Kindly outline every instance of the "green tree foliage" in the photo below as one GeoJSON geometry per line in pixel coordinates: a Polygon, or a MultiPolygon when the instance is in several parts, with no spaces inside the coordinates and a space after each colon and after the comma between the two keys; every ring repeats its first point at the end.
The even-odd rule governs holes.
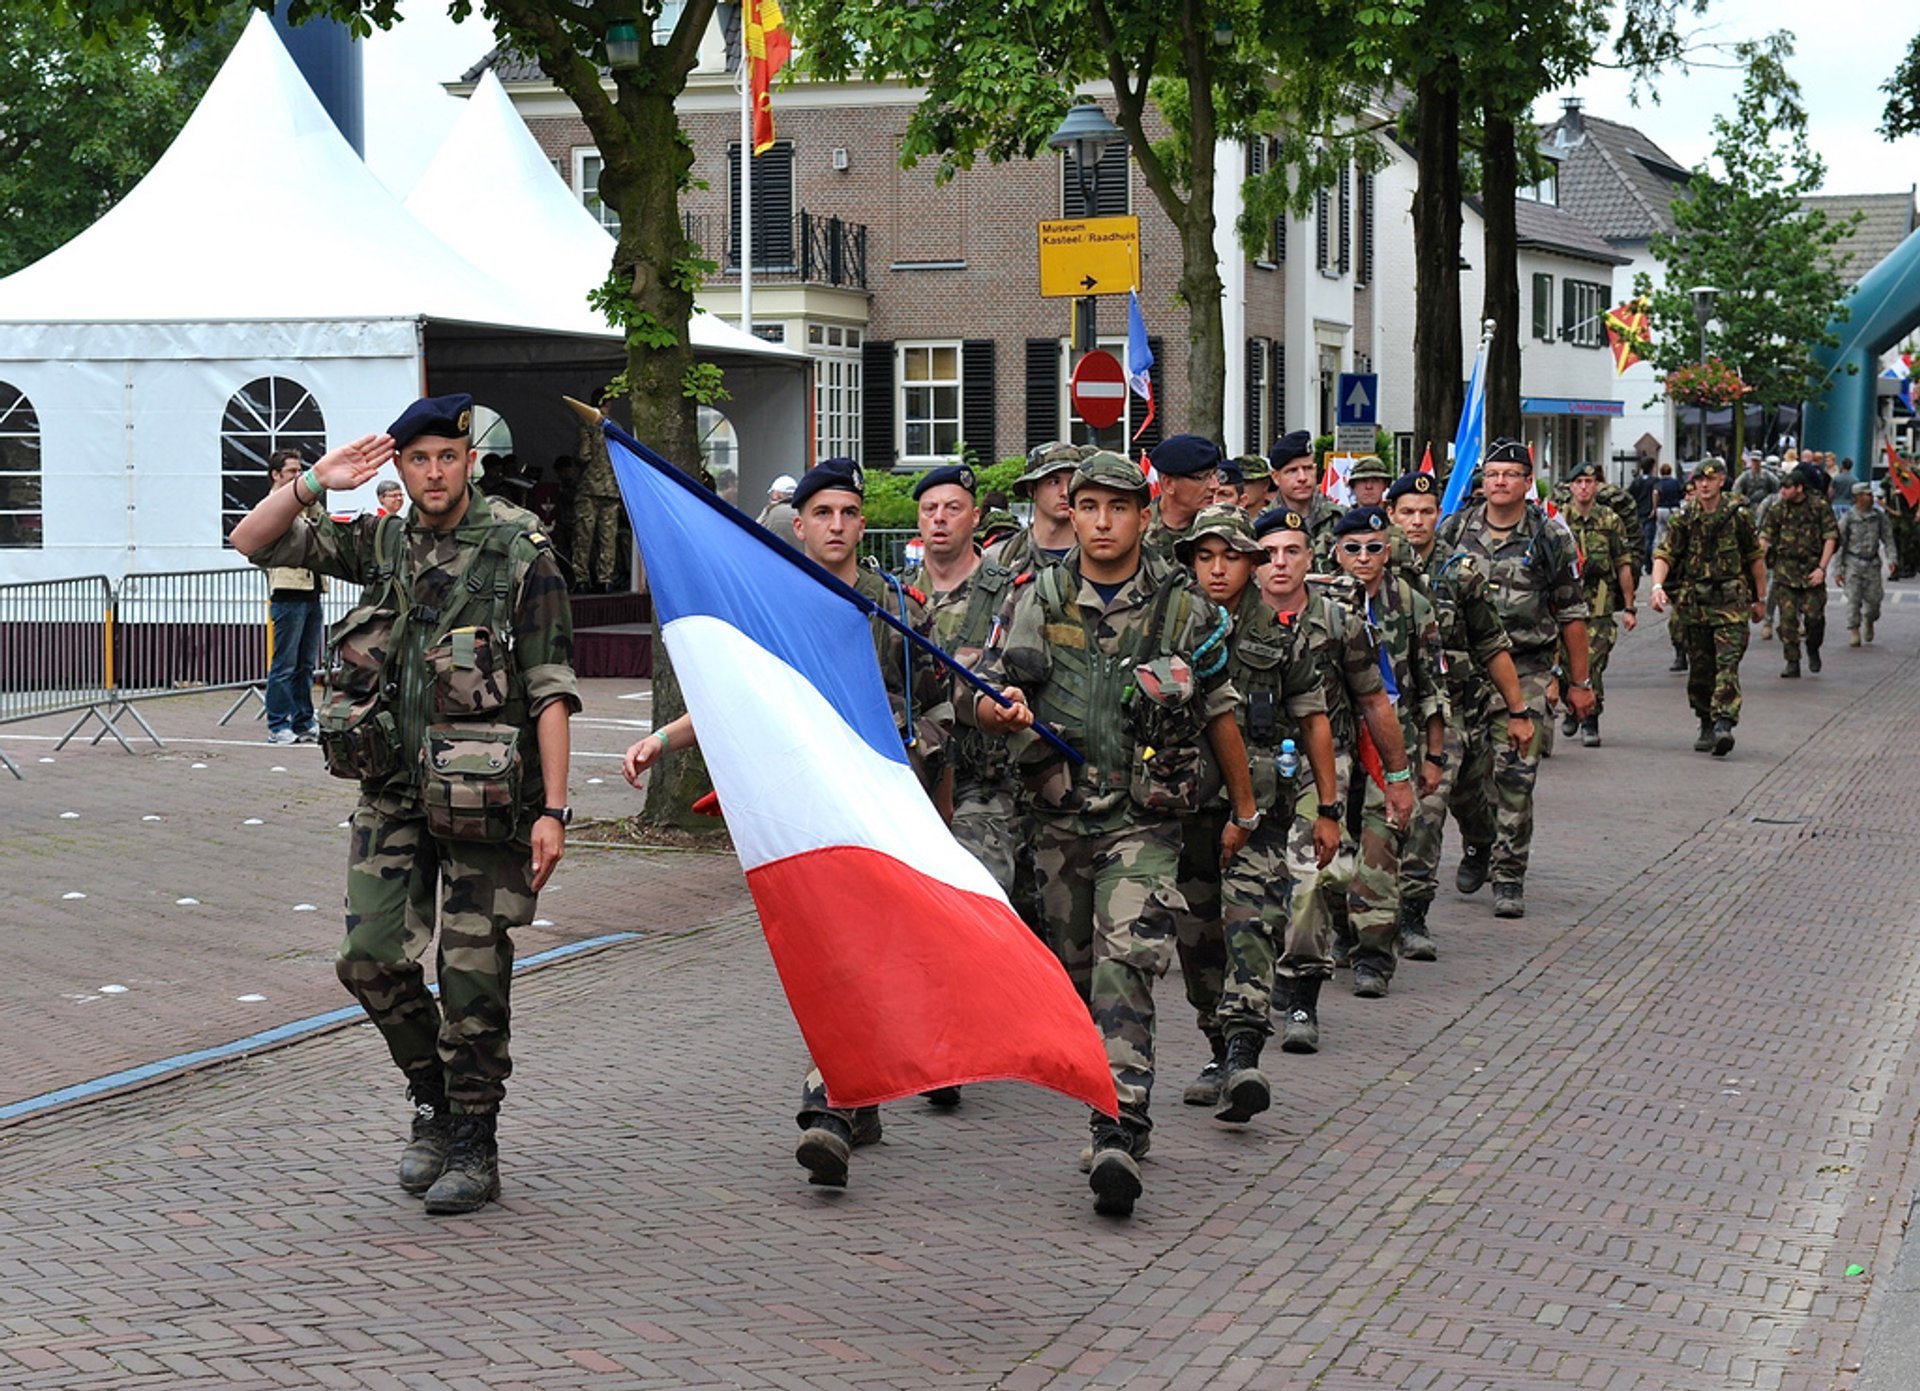
{"type": "Polygon", "coordinates": [[[1881,133],[1890,140],[1920,132],[1920,35],[1916,35],[1910,42],[1894,72],[1882,85],[1881,89],[1888,97],[1880,127],[1881,133]]]}
{"type": "Polygon", "coordinates": [[[130,27],[116,49],[86,42],[79,26],[34,0],[0,0],[0,209],[0,275],[9,274],[53,251],[97,220],[145,175],[178,133],[228,52],[239,26],[219,14],[174,38],[152,25],[130,27]]]}
{"type": "MultiPolygon", "coordinates": [[[[1714,153],[1690,178],[1687,197],[1673,204],[1675,231],[1653,239],[1652,252],[1666,269],[1666,288],[1650,294],[1652,343],[1647,355],[1665,372],[1700,360],[1701,333],[1688,290],[1703,285],[1719,290],[1706,337],[1707,354],[1724,360],[1749,388],[1748,400],[1761,404],[1798,403],[1815,380],[1814,347],[1838,345],[1829,327],[1848,283],[1837,260],[1837,246],[1855,226],[1859,216],[1836,220],[1800,206],[1801,196],[1818,190],[1825,165],[1807,144],[1800,88],[1784,66],[1793,49],[1790,36],[1778,35],[1738,47],[1747,71],[1733,111],[1714,118],[1714,153]]],[[[1735,411],[1734,450],[1743,446],[1743,411],[1735,411]]],[[[1647,276],[1636,287],[1647,293],[1647,276]]]]}

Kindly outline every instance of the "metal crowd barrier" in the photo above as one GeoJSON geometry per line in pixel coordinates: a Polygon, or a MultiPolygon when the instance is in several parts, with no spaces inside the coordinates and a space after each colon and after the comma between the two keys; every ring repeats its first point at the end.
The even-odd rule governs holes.
{"type": "MultiPolygon", "coordinates": [[[[0,723],[88,707],[109,698],[114,678],[110,636],[113,589],[104,575],[0,585],[0,723]]],[[[0,750],[0,761],[18,780],[22,775],[13,760],[0,750]]]]}

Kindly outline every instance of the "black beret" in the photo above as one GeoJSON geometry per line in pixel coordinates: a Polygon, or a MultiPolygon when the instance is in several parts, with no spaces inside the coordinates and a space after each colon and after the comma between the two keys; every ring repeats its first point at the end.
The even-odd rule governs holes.
{"type": "Polygon", "coordinates": [[[795,488],[790,504],[799,512],[811,496],[826,489],[840,489],[864,498],[864,475],[859,465],[851,458],[835,457],[821,461],[802,475],[795,488]]]}
{"type": "Polygon", "coordinates": [[[1217,465],[1216,472],[1222,481],[1238,486],[1245,482],[1245,477],[1238,461],[1234,459],[1224,459],[1217,465]]]}
{"type": "Polygon", "coordinates": [[[1282,531],[1295,531],[1306,533],[1309,526],[1304,515],[1294,509],[1284,507],[1267,510],[1254,523],[1255,538],[1263,538],[1270,534],[1282,531]]]}
{"type": "Polygon", "coordinates": [[[1312,456],[1312,437],[1307,430],[1296,430],[1283,435],[1271,447],[1268,457],[1270,468],[1277,471],[1291,461],[1312,456]]]}
{"type": "Polygon", "coordinates": [[[917,502],[928,489],[946,485],[958,485],[971,495],[976,492],[975,474],[971,467],[966,465],[948,465],[927,470],[913,486],[912,496],[917,502]]]}
{"type": "Polygon", "coordinates": [[[1332,534],[1337,537],[1360,532],[1381,532],[1386,530],[1389,524],[1385,511],[1380,506],[1368,505],[1349,509],[1336,520],[1332,534]]]}
{"type": "Polygon", "coordinates": [[[1506,438],[1495,441],[1485,454],[1483,464],[1498,462],[1523,464],[1531,471],[1533,467],[1533,457],[1524,442],[1506,438]]]}
{"type": "Polygon", "coordinates": [[[1439,493],[1440,489],[1433,475],[1424,473],[1411,473],[1398,478],[1388,489],[1385,499],[1389,504],[1402,497],[1412,494],[1431,496],[1439,493]]]}
{"type": "Polygon", "coordinates": [[[1168,437],[1150,451],[1149,460],[1155,471],[1164,478],[1192,477],[1215,471],[1223,460],[1222,451],[1212,441],[1198,435],[1181,434],[1168,437]]]}
{"type": "Polygon", "coordinates": [[[451,439],[468,438],[470,434],[473,399],[468,393],[453,393],[446,395],[418,400],[406,409],[388,428],[387,433],[394,441],[396,449],[401,449],[418,437],[429,436],[451,439]]]}

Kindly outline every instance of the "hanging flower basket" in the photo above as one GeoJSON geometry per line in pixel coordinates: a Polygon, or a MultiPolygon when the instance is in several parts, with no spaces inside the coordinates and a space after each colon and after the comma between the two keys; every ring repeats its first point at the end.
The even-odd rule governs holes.
{"type": "Polygon", "coordinates": [[[1741,399],[1750,390],[1733,369],[1718,358],[1710,358],[1702,362],[1674,369],[1667,376],[1665,386],[1668,396],[1676,403],[1689,406],[1721,407],[1730,405],[1741,399]]]}

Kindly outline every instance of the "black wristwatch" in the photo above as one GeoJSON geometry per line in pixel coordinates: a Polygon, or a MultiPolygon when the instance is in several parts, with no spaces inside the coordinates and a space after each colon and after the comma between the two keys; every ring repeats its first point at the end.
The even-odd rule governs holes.
{"type": "Polygon", "coordinates": [[[1340,817],[1340,807],[1336,804],[1318,804],[1316,808],[1317,816],[1320,818],[1338,821],[1340,817]]]}
{"type": "Polygon", "coordinates": [[[540,813],[540,817],[549,817],[559,820],[563,827],[570,826],[574,815],[572,806],[568,805],[557,808],[549,807],[543,807],[540,813]]]}
{"type": "Polygon", "coordinates": [[[1433,764],[1442,769],[1447,767],[1447,758],[1444,752],[1438,753],[1428,752],[1424,754],[1425,761],[1433,764]]]}

